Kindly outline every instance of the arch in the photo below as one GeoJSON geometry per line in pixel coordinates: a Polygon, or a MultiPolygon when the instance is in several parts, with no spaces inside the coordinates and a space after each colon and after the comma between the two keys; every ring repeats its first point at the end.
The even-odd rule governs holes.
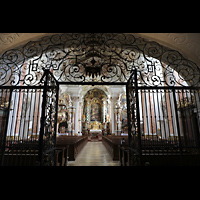
{"type": "Polygon", "coordinates": [[[6,51],[0,58],[0,85],[41,85],[40,81],[44,69],[49,69],[59,82],[99,82],[106,83],[127,82],[133,70],[137,69],[138,73],[138,78],[142,85],[153,86],[161,85],[176,86],[184,86],[183,79],[191,86],[198,86],[200,78],[200,68],[193,62],[183,57],[179,52],[163,46],[153,41],[148,41],[142,38],[137,38],[131,34],[115,33],[67,33],[65,34],[58,34],[44,37],[37,41],[32,41],[21,47],[6,51]]]}

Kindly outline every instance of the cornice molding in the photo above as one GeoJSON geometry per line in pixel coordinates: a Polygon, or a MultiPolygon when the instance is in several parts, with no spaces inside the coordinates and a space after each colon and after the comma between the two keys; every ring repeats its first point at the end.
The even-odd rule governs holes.
{"type": "Polygon", "coordinates": [[[11,44],[15,42],[17,40],[26,33],[0,33],[0,45],[5,45],[3,46],[11,44]]]}

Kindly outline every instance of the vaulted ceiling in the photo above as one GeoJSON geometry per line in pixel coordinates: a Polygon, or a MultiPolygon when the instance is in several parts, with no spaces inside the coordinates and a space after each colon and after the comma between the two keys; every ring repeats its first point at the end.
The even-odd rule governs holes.
{"type": "MultiPolygon", "coordinates": [[[[178,51],[185,57],[190,60],[194,61],[199,67],[200,65],[200,33],[133,33],[133,35],[137,37],[141,37],[151,41],[155,41],[162,45],[178,51]]],[[[36,40],[44,36],[55,34],[53,33],[0,33],[0,54],[1,54],[8,50],[22,45],[27,43],[27,42],[36,40]]]]}

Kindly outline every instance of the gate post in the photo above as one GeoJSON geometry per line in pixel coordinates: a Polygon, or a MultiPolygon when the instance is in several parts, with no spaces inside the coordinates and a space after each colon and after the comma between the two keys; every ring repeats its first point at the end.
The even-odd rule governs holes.
{"type": "Polygon", "coordinates": [[[138,88],[137,72],[137,69],[135,69],[134,74],[135,72],[134,76],[135,80],[135,89],[136,105],[136,111],[137,121],[137,125],[138,141],[138,145],[139,161],[139,166],[141,166],[141,159],[142,155],[141,144],[141,135],[140,122],[140,118],[139,103],[138,88]]]}
{"type": "Polygon", "coordinates": [[[136,153],[138,161],[138,165],[141,166],[141,158],[142,154],[141,145],[141,139],[140,120],[140,116],[139,105],[138,86],[137,74],[137,70],[135,69],[133,72],[133,73],[127,83],[126,88],[127,107],[128,125],[128,132],[129,148],[130,154],[129,152],[129,157],[130,163],[128,164],[131,164],[131,155],[132,155],[131,151],[133,151],[135,155],[135,153],[136,153]],[[134,122],[135,130],[137,137],[134,138],[137,145],[136,144],[136,149],[132,149],[131,144],[133,139],[131,135],[131,126],[134,122]],[[132,91],[133,89],[135,102],[134,101],[135,107],[133,107],[131,111],[131,109],[130,103],[131,105],[130,96],[131,89],[132,91]],[[130,115],[132,111],[132,117],[133,119],[130,119],[131,115],[130,115]],[[134,86],[132,85],[133,83],[133,79],[134,81],[134,86]],[[135,116],[136,113],[136,119],[134,119],[135,116]],[[134,115],[135,110],[136,108],[136,112],[134,115]],[[134,79],[133,78],[134,76],[134,79]]]}
{"type": "Polygon", "coordinates": [[[39,137],[39,158],[40,166],[49,165],[51,166],[56,164],[56,158],[55,154],[56,150],[56,141],[57,121],[58,101],[59,85],[57,81],[53,75],[49,70],[45,70],[43,77],[42,76],[41,82],[45,77],[44,81],[43,98],[42,106],[41,125],[39,137]]]}
{"type": "Polygon", "coordinates": [[[42,161],[43,161],[42,157],[43,159],[43,139],[44,131],[45,125],[44,127],[45,121],[45,111],[46,101],[47,85],[47,71],[45,71],[43,77],[42,76],[42,80],[44,76],[45,78],[44,84],[43,95],[42,110],[41,119],[40,124],[41,124],[40,128],[39,137],[39,158],[40,166],[44,165],[43,164],[42,161]]]}

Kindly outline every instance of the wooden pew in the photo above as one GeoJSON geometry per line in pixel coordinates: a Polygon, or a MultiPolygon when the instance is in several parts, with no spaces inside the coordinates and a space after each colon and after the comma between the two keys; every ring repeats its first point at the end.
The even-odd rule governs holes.
{"type": "MultiPolygon", "coordinates": [[[[3,165],[6,166],[38,166],[40,165],[39,158],[39,141],[23,140],[25,141],[17,141],[14,143],[10,143],[9,146],[7,146],[4,156],[4,161],[3,165]]],[[[63,165],[63,161],[62,157],[64,157],[63,153],[64,155],[63,149],[56,149],[55,153],[56,159],[56,166],[63,165]]]]}
{"type": "Polygon", "coordinates": [[[120,145],[119,148],[119,157],[121,165],[122,166],[129,166],[130,161],[129,160],[129,149],[125,147],[120,145]]]}
{"type": "Polygon", "coordinates": [[[102,141],[105,146],[110,154],[112,158],[112,159],[117,161],[120,160],[120,151],[119,153],[120,149],[121,143],[122,138],[124,138],[126,143],[125,142],[125,146],[128,146],[128,137],[126,136],[102,136],[102,141]]]}
{"type": "Polygon", "coordinates": [[[56,166],[67,166],[68,162],[68,160],[69,156],[68,158],[69,145],[65,146],[61,145],[58,144],[56,147],[56,157],[57,155],[56,159],[57,163],[56,161],[56,166]]]}
{"type": "Polygon", "coordinates": [[[56,141],[56,148],[68,148],[68,153],[67,155],[65,151],[64,158],[65,156],[65,162],[70,161],[74,161],[80,152],[87,142],[88,141],[88,137],[86,136],[59,136],[56,141]]]}
{"type": "MultiPolygon", "coordinates": [[[[16,141],[16,143],[10,143],[10,144],[5,153],[4,160],[4,165],[9,166],[32,166],[39,165],[39,142],[37,141],[30,141],[26,140],[28,141],[16,141]]],[[[75,160],[78,155],[88,140],[88,136],[61,136],[56,138],[56,152],[55,150],[56,156],[56,166],[67,166],[68,159],[69,160],[75,160]]]]}

